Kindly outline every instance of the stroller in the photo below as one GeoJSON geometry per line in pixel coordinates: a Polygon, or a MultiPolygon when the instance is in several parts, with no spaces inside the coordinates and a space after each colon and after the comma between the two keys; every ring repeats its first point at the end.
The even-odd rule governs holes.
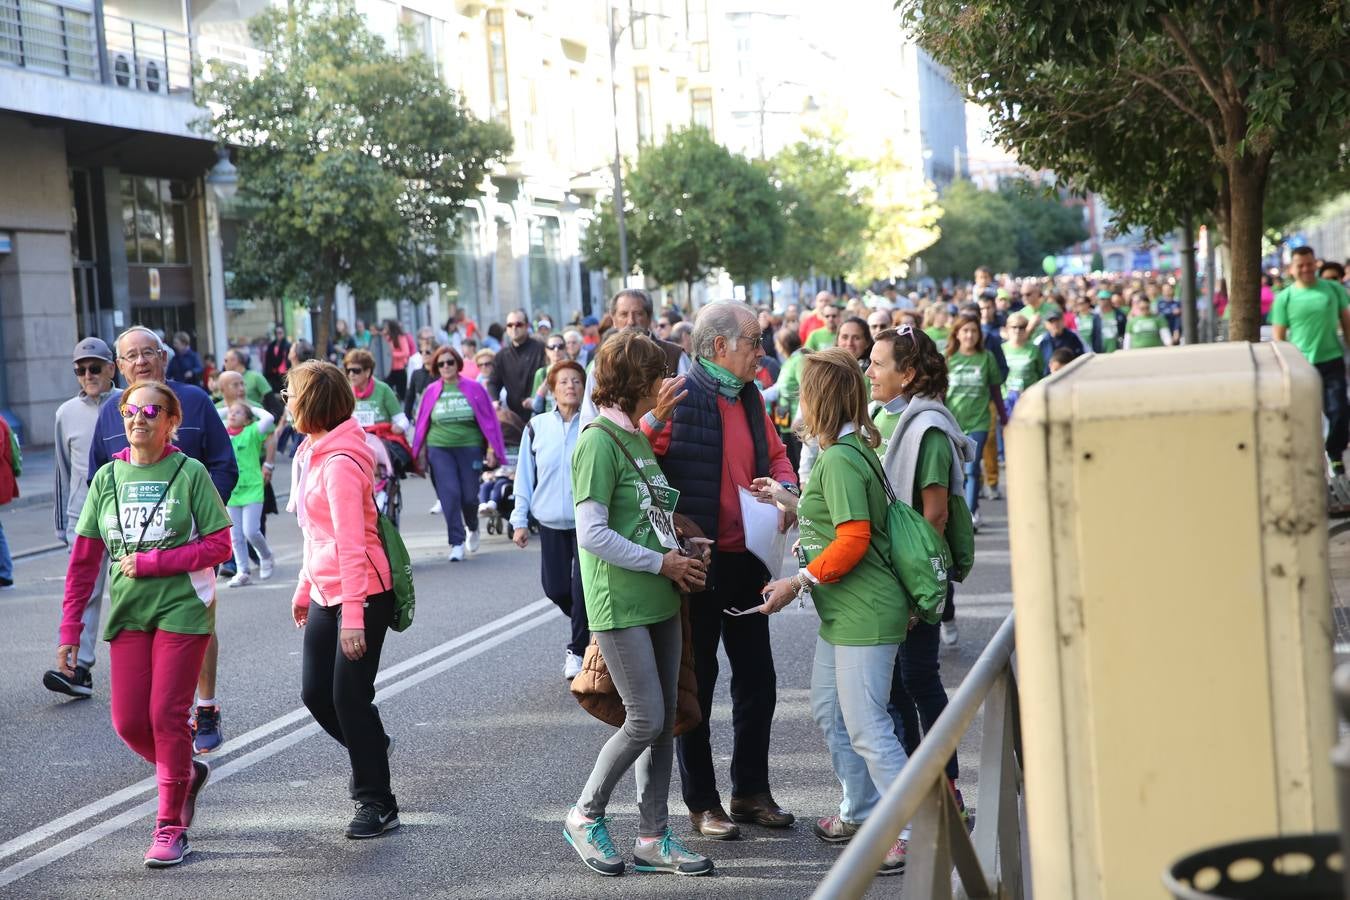
{"type": "Polygon", "coordinates": [[[499,408],[497,414],[507,452],[507,459],[501,462],[498,467],[484,472],[479,490],[479,517],[488,534],[510,535],[509,518],[514,509],[514,481],[519,452],[526,424],[519,416],[507,409],[499,408]]]}
{"type": "Polygon", "coordinates": [[[374,486],[377,510],[388,517],[396,527],[399,525],[403,503],[400,482],[402,476],[397,470],[390,451],[385,441],[373,434],[366,433],[366,443],[375,455],[375,481],[374,486]]]}

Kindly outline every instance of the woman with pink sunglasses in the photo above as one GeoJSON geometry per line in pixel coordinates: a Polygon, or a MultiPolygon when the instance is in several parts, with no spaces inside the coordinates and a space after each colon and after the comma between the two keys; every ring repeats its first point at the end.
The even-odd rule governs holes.
{"type": "Polygon", "coordinates": [[[110,609],[103,635],[110,643],[110,696],[113,727],[130,748],[156,767],[160,801],[152,842],[144,857],[146,867],[176,866],[190,851],[187,838],[198,794],[211,772],[207,764],[194,758],[187,718],[205,651],[214,629],[215,566],[231,558],[231,521],[205,467],[170,443],[183,416],[178,396],[163,383],[138,380],[123,393],[119,403],[129,446],[96,472],[79,519],[66,578],[57,669],[71,678],[82,631],[82,616],[106,548],[110,561],[110,609]]]}

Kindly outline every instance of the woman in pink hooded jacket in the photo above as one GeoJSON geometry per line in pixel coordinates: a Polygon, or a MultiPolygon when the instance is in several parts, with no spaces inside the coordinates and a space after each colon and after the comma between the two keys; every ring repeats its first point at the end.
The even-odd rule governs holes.
{"type": "Polygon", "coordinates": [[[295,624],[305,629],[302,662],[302,700],[321,726],[348,751],[352,769],[351,792],[357,812],[344,833],[351,839],[373,838],[399,826],[398,807],[390,786],[388,750],[392,740],[385,733],[374,699],[374,684],[384,639],[396,612],[390,568],[380,540],[373,491],[374,458],[366,443],[366,434],[354,416],[354,396],[342,371],[330,363],[313,359],[291,370],[283,396],[297,430],[307,436],[294,457],[290,509],[296,512],[303,536],[303,564],[291,607],[295,624]]]}

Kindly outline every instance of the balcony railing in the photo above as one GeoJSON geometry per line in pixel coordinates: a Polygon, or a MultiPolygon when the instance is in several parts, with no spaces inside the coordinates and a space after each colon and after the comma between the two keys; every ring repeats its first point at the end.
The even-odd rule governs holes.
{"type": "Polygon", "coordinates": [[[182,32],[115,16],[103,15],[103,28],[100,34],[93,4],[74,0],[0,0],[0,63],[78,80],[98,82],[149,93],[191,95],[193,76],[193,56],[191,40],[182,32]]]}

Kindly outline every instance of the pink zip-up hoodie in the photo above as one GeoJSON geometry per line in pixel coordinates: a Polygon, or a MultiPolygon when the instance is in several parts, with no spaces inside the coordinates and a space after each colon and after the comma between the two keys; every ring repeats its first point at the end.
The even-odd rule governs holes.
{"type": "Polygon", "coordinates": [[[380,540],[373,491],[374,456],[366,443],[365,431],[353,417],[318,439],[306,438],[294,457],[291,501],[287,506],[296,512],[304,538],[303,563],[292,605],[307,606],[311,598],[324,607],[342,603],[342,628],[364,628],[364,605],[367,597],[388,590],[392,585],[389,565],[380,540]]]}

